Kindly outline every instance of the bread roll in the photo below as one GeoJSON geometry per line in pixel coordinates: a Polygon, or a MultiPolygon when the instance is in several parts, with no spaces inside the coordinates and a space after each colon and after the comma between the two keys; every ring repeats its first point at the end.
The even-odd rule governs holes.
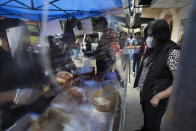
{"type": "Polygon", "coordinates": [[[65,127],[65,124],[69,122],[69,120],[68,116],[66,116],[63,112],[58,109],[50,107],[51,108],[48,108],[42,116],[43,117],[41,117],[32,124],[32,126],[26,131],[63,131],[65,127]]]}

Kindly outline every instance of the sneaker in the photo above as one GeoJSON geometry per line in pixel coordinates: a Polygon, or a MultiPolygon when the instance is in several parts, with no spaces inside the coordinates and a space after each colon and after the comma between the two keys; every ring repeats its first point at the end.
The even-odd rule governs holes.
{"type": "Polygon", "coordinates": [[[132,73],[133,77],[135,77],[135,72],[132,73]]]}

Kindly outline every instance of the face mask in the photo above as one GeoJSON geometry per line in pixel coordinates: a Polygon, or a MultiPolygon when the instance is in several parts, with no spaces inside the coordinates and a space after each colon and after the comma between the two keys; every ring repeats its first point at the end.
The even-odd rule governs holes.
{"type": "Polygon", "coordinates": [[[152,48],[153,38],[154,37],[150,37],[148,36],[146,40],[146,41],[148,48],[152,48]]]}

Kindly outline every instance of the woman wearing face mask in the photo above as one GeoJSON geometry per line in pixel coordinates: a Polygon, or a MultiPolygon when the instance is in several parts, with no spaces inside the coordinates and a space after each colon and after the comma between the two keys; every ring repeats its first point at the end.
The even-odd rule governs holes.
{"type": "Polygon", "coordinates": [[[172,90],[172,83],[175,77],[175,74],[178,67],[180,52],[179,48],[177,44],[170,40],[170,34],[169,27],[166,21],[162,19],[158,19],[149,23],[144,32],[146,37],[146,43],[148,47],[145,53],[141,63],[140,68],[135,80],[134,87],[138,87],[140,90],[140,101],[142,108],[144,116],[144,125],[141,131],[160,131],[160,124],[162,117],[165,112],[167,106],[168,100],[172,90]]]}

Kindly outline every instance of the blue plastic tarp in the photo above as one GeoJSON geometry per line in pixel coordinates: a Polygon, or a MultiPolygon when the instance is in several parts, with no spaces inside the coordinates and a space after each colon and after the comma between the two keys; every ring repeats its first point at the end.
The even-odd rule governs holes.
{"type": "Polygon", "coordinates": [[[43,14],[47,15],[49,20],[58,18],[62,19],[66,19],[68,17],[74,17],[80,19],[94,16],[107,11],[111,9],[120,8],[122,7],[122,0],[0,0],[0,16],[2,16],[12,18],[16,18],[33,20],[38,21],[40,20],[43,14]],[[47,13],[43,13],[45,8],[46,10],[47,8],[47,13]]]}

